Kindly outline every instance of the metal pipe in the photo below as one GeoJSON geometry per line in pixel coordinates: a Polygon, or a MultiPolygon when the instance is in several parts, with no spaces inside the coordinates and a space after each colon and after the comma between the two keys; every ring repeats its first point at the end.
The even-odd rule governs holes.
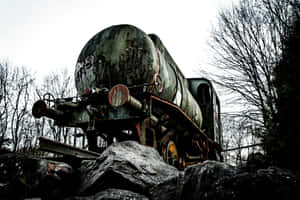
{"type": "Polygon", "coordinates": [[[130,95],[129,90],[126,85],[120,84],[116,84],[110,91],[108,97],[110,105],[111,105],[114,107],[119,107],[127,104],[128,105],[129,105],[135,109],[138,110],[142,110],[142,103],[138,100],[132,96],[130,95]]]}
{"type": "Polygon", "coordinates": [[[127,104],[134,108],[134,109],[138,110],[142,110],[142,103],[138,100],[132,96],[129,96],[129,98],[127,102],[125,103],[127,104]]]}
{"type": "MultiPolygon", "coordinates": [[[[129,106],[135,109],[136,110],[141,111],[143,108],[143,104],[137,99],[129,94],[129,90],[126,85],[121,84],[117,84],[119,85],[115,85],[110,91],[108,97],[110,103],[113,107],[117,107],[125,105],[129,106]]],[[[159,121],[159,120],[156,116],[152,115],[150,117],[152,125],[155,126],[159,121]]],[[[163,126],[164,130],[166,130],[165,126],[164,128],[163,126]]]]}
{"type": "Polygon", "coordinates": [[[39,118],[45,116],[52,119],[57,120],[62,119],[64,115],[64,112],[61,111],[53,108],[49,108],[43,100],[39,100],[35,102],[32,109],[32,114],[35,118],[39,118]]]}

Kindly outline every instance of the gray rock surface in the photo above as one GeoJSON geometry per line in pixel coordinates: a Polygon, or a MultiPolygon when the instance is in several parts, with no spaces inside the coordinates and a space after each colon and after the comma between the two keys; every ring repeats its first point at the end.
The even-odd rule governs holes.
{"type": "Polygon", "coordinates": [[[205,197],[210,195],[209,193],[215,191],[211,191],[211,187],[221,178],[232,177],[236,172],[235,168],[227,164],[215,161],[205,161],[204,163],[191,166],[187,167],[184,172],[184,180],[182,194],[181,200],[182,199],[190,200],[195,199],[201,199],[205,197]]]}
{"type": "MultiPolygon", "coordinates": [[[[265,200],[270,199],[291,200],[300,198],[300,180],[298,175],[291,171],[274,167],[269,167],[255,170],[246,168],[234,168],[227,164],[214,161],[206,161],[199,165],[194,165],[185,169],[184,176],[184,184],[181,199],[188,200],[198,199],[205,200],[256,200],[260,199],[265,200]]],[[[259,164],[255,167],[263,166],[259,164]]]]}
{"type": "Polygon", "coordinates": [[[74,189],[76,189],[79,182],[77,178],[78,177],[71,166],[65,163],[61,162],[47,161],[49,160],[32,158],[17,154],[10,153],[8,154],[0,155],[0,199],[21,199],[34,197],[38,197],[43,199],[62,199],[72,193],[74,189]]]}
{"type": "Polygon", "coordinates": [[[107,149],[104,152],[96,161],[83,161],[81,168],[82,179],[79,193],[82,195],[92,195],[102,190],[110,188],[114,188],[132,191],[136,193],[144,195],[151,199],[172,199],[176,198],[177,186],[180,173],[176,168],[165,163],[157,151],[152,148],[141,145],[133,141],[124,141],[126,142],[117,143],[112,145],[107,149]],[[162,187],[157,187],[159,185],[162,187]]]}
{"type": "Polygon", "coordinates": [[[251,200],[255,199],[256,200],[260,199],[265,200],[269,199],[276,200],[289,200],[300,199],[300,193],[299,176],[297,176],[289,170],[281,169],[274,167],[269,167],[265,169],[260,169],[256,171],[251,173],[247,172],[239,173],[230,177],[223,177],[217,180],[209,189],[208,195],[201,199],[206,200],[215,200],[219,199],[228,200],[251,200]]]}
{"type": "Polygon", "coordinates": [[[55,162],[42,159],[23,157],[12,153],[0,155],[0,199],[23,199],[27,198],[48,199],[85,200],[91,199],[98,200],[134,199],[139,200],[191,200],[195,199],[208,200],[239,200],[278,199],[282,200],[293,199],[300,199],[299,173],[293,171],[267,166],[260,155],[254,155],[245,167],[236,168],[224,163],[213,161],[206,161],[202,163],[187,167],[184,171],[180,171],[164,162],[158,152],[152,148],[144,146],[132,141],[116,143],[107,148],[100,157],[95,160],[88,160],[82,161],[78,169],[63,162],[55,162]]]}
{"type": "Polygon", "coordinates": [[[135,193],[131,191],[119,189],[107,189],[90,196],[78,196],[66,199],[69,200],[148,200],[150,199],[145,196],[140,194],[135,193]]]}

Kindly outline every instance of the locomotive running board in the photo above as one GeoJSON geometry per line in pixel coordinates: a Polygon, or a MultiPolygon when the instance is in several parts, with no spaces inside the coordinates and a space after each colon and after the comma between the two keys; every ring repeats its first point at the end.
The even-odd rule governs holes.
{"type": "Polygon", "coordinates": [[[77,148],[73,146],[65,144],[42,137],[39,137],[39,150],[58,154],[66,156],[74,157],[80,159],[94,159],[100,156],[100,154],[95,152],[90,151],[79,148],[77,148]]]}
{"type": "Polygon", "coordinates": [[[222,151],[222,150],[221,146],[206,135],[191,118],[178,106],[174,104],[160,98],[156,96],[151,95],[150,98],[152,102],[153,103],[158,104],[167,114],[171,114],[173,116],[177,118],[189,127],[190,127],[191,131],[199,133],[202,137],[210,143],[220,152],[222,151]]]}

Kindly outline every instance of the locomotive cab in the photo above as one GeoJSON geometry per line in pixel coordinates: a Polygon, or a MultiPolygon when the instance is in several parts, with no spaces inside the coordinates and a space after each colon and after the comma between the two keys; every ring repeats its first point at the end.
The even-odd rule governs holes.
{"type": "Polygon", "coordinates": [[[189,89],[191,93],[196,100],[200,107],[202,111],[203,119],[203,124],[202,128],[204,132],[208,135],[208,137],[215,141],[219,144],[222,144],[222,132],[220,112],[220,102],[215,90],[214,89],[211,82],[207,79],[203,78],[190,78],[192,79],[188,79],[189,85],[189,89]]]}

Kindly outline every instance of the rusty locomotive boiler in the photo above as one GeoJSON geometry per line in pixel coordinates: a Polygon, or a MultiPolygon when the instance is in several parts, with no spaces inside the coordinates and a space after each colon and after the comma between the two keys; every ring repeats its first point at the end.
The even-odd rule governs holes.
{"type": "Polygon", "coordinates": [[[211,82],[204,78],[186,79],[158,37],[153,34],[148,35],[136,27],[129,25],[116,25],[108,28],[98,33],[88,41],[82,50],[77,61],[75,72],[75,83],[79,98],[54,99],[54,106],[49,106],[46,99],[39,100],[33,105],[32,114],[38,118],[44,116],[54,119],[58,126],[81,127],[88,139],[89,150],[100,151],[97,141],[98,136],[106,141],[108,145],[115,141],[130,140],[135,140],[143,144],[156,148],[167,162],[183,169],[187,165],[201,162],[208,159],[221,159],[221,146],[222,140],[220,116],[220,103],[211,82]]]}

